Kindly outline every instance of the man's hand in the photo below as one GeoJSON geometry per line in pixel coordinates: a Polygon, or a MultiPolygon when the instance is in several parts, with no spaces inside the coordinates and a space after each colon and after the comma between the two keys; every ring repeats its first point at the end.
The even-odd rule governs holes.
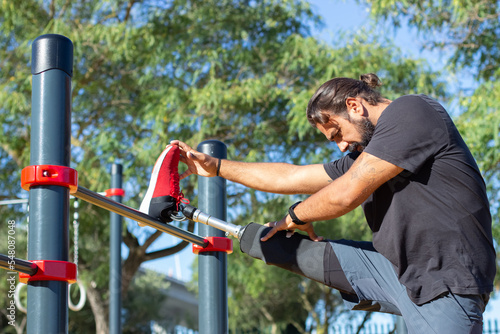
{"type": "Polygon", "coordinates": [[[287,236],[288,238],[293,234],[295,229],[298,229],[306,232],[311,240],[316,241],[322,241],[324,238],[316,234],[313,227],[312,223],[308,223],[304,225],[298,225],[293,223],[289,215],[287,215],[279,221],[271,222],[264,225],[272,228],[265,236],[261,238],[261,241],[266,241],[270,238],[277,232],[283,230],[288,231],[287,236]]]}
{"type": "Polygon", "coordinates": [[[184,173],[180,174],[180,179],[183,179],[192,174],[203,176],[210,177],[216,176],[218,159],[197,151],[192,148],[188,145],[178,140],[174,140],[169,143],[172,145],[178,146],[180,149],[180,160],[187,165],[188,169],[184,173]]]}

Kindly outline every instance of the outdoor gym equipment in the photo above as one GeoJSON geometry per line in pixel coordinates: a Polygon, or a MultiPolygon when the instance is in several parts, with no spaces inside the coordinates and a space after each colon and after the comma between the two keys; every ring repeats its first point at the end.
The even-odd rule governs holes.
{"type": "MultiPolygon", "coordinates": [[[[47,34],[35,39],[32,46],[32,100],[30,165],[22,170],[22,187],[29,192],[29,222],[28,261],[0,254],[0,267],[19,273],[20,280],[28,283],[27,300],[27,333],[68,333],[68,285],[77,282],[77,265],[68,261],[69,245],[69,194],[98,206],[194,244],[196,253],[200,255],[199,266],[199,333],[227,333],[227,295],[226,254],[232,252],[231,240],[223,237],[225,232],[238,237],[239,227],[226,222],[226,207],[225,180],[219,177],[199,179],[199,210],[190,206],[183,206],[189,218],[207,225],[200,226],[200,236],[170,225],[166,225],[143,213],[78,185],[78,172],[70,167],[71,91],[71,80],[73,69],[73,43],[62,35],[47,34]]],[[[206,141],[197,148],[203,152],[219,158],[226,158],[226,146],[217,141],[206,141]]],[[[110,319],[110,332],[120,333],[120,325],[114,327],[110,319]]],[[[118,316],[119,324],[120,309],[109,312],[118,316]]],[[[116,199],[124,194],[114,194],[116,199]]],[[[120,245],[121,241],[117,240],[114,245],[120,245]]]]}
{"type": "MultiPolygon", "coordinates": [[[[73,215],[74,237],[74,263],[78,269],[78,228],[79,230],[78,200],[74,198],[73,204],[74,210],[73,215]]],[[[80,293],[80,297],[78,302],[75,306],[72,301],[70,296],[68,296],[68,307],[73,311],[80,311],[86,303],[86,291],[85,287],[80,281],[75,282],[78,286],[80,293]]],[[[15,304],[18,310],[27,314],[27,310],[21,302],[21,292],[22,288],[26,287],[26,283],[20,282],[16,285],[14,296],[15,304]]],[[[0,255],[0,267],[4,267],[4,268],[19,272],[21,268],[16,268],[14,258],[13,256],[0,255]]],[[[7,200],[0,201],[0,206],[5,205],[27,204],[29,199],[9,199],[7,200]]],[[[32,263],[32,266],[34,270],[31,274],[31,270],[27,270],[27,275],[34,275],[39,267],[32,263]]],[[[22,266],[22,262],[18,263],[22,266]]],[[[71,284],[68,288],[71,289],[71,284]]]]}

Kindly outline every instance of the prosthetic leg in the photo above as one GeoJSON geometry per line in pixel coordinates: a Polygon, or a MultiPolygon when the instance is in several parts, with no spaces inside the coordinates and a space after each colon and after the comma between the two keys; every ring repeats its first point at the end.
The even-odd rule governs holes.
{"type": "Polygon", "coordinates": [[[274,265],[341,291],[348,294],[356,294],[345,277],[338,260],[329,242],[325,241],[316,242],[301,234],[295,233],[289,238],[286,237],[286,231],[279,231],[271,238],[265,242],[259,241],[271,228],[259,224],[251,223],[244,228],[240,238],[240,249],[245,253],[252,257],[262,260],[267,264],[274,265]]]}
{"type": "Polygon", "coordinates": [[[162,153],[158,159],[153,170],[149,187],[141,206],[140,211],[144,212],[165,223],[175,220],[188,219],[214,227],[227,233],[239,239],[241,250],[250,256],[263,261],[267,264],[274,265],[297,274],[311,279],[341,291],[348,294],[354,294],[354,291],[344,275],[339,262],[331,246],[328,241],[318,242],[312,241],[306,236],[295,232],[287,239],[285,231],[280,231],[264,243],[259,240],[269,231],[270,227],[252,223],[244,227],[232,224],[211,216],[186,203],[179,187],[179,176],[178,172],[179,152],[178,147],[169,145],[162,153]]]}

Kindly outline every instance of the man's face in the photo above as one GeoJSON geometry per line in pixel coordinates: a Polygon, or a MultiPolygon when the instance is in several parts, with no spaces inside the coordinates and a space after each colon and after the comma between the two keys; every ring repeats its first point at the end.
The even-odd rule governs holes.
{"type": "Polygon", "coordinates": [[[348,149],[350,152],[359,151],[363,151],[372,138],[375,127],[373,123],[366,117],[362,116],[350,117],[346,118],[339,116],[330,116],[330,121],[326,124],[317,124],[317,128],[323,133],[328,140],[336,143],[341,151],[345,153],[348,149]]]}
{"type": "Polygon", "coordinates": [[[349,145],[349,151],[352,152],[356,150],[363,151],[366,147],[370,141],[373,135],[375,128],[374,124],[367,118],[365,117],[361,119],[351,120],[351,124],[353,124],[361,135],[361,139],[359,142],[349,145]]]}

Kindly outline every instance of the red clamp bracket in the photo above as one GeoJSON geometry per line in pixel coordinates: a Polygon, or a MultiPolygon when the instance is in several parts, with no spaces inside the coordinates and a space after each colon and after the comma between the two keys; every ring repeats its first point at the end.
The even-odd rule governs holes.
{"type": "Polygon", "coordinates": [[[65,166],[51,165],[34,165],[23,168],[21,175],[21,187],[29,192],[31,186],[47,185],[63,186],[69,188],[71,193],[75,193],[78,188],[78,174],[76,170],[65,166]]]}
{"type": "Polygon", "coordinates": [[[117,196],[122,196],[122,198],[125,194],[125,193],[124,189],[120,188],[110,188],[112,189],[108,189],[105,191],[105,195],[106,197],[117,196]]]}
{"type": "Polygon", "coordinates": [[[75,263],[65,261],[45,260],[34,260],[29,262],[31,262],[37,265],[38,269],[36,273],[31,276],[28,274],[23,273],[19,273],[19,281],[26,284],[30,281],[64,281],[70,284],[77,282],[77,267],[75,263]]]}
{"type": "Polygon", "coordinates": [[[200,245],[193,244],[193,254],[197,254],[201,252],[207,252],[212,251],[221,252],[225,252],[230,255],[233,251],[233,244],[231,239],[223,237],[206,237],[204,240],[208,243],[206,247],[198,246],[200,245]]]}

